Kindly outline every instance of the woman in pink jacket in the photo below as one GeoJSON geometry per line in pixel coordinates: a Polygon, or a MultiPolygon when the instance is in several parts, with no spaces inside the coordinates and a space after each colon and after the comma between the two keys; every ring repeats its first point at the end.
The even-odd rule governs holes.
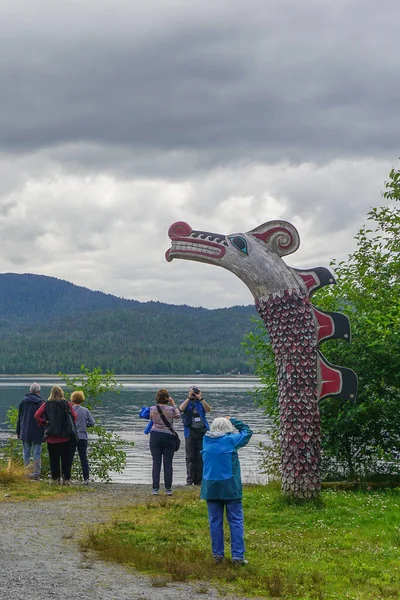
{"type": "Polygon", "coordinates": [[[34,416],[40,426],[45,427],[44,437],[47,444],[50,462],[51,478],[50,483],[59,484],[61,473],[63,478],[62,484],[67,486],[71,485],[70,481],[71,475],[72,457],[72,445],[76,439],[76,414],[71,403],[65,400],[62,388],[58,386],[54,386],[47,401],[37,410],[34,416]]]}

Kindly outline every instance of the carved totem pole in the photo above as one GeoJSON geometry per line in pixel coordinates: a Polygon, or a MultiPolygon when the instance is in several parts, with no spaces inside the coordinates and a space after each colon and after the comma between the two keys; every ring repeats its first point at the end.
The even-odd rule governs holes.
{"type": "Polygon", "coordinates": [[[311,294],[323,286],[336,283],[328,268],[319,267],[307,271],[288,267],[281,257],[296,251],[299,246],[299,236],[294,226],[287,222],[275,220],[265,223],[248,232],[226,235],[194,230],[185,222],[175,222],[168,231],[172,244],[166,255],[167,262],[177,258],[203,262],[224,267],[239,277],[247,286],[253,295],[257,309],[266,326],[275,355],[279,388],[280,434],[282,457],[282,490],[284,494],[296,498],[311,498],[319,495],[321,485],[320,470],[320,422],[318,400],[329,396],[355,400],[357,389],[357,378],[353,370],[329,364],[317,348],[320,342],[340,337],[350,343],[350,328],[348,318],[340,313],[329,313],[318,310],[309,302],[311,294]]]}

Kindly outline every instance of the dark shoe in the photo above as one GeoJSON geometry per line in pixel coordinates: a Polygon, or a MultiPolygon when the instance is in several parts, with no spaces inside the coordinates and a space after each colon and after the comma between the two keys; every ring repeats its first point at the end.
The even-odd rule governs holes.
{"type": "Polygon", "coordinates": [[[219,564],[223,562],[224,558],[224,556],[218,555],[214,555],[213,557],[215,564],[219,564]]]}
{"type": "Polygon", "coordinates": [[[248,564],[248,561],[244,559],[232,559],[232,562],[234,566],[244,566],[248,564]]]}

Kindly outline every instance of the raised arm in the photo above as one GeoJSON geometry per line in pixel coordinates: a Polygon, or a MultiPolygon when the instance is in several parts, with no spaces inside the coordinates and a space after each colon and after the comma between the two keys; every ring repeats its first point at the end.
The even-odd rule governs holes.
{"type": "Polygon", "coordinates": [[[140,412],[139,416],[142,418],[146,419],[150,419],[150,407],[143,406],[140,412]]]}
{"type": "Polygon", "coordinates": [[[199,398],[199,399],[201,402],[206,413],[210,412],[211,411],[211,407],[209,405],[203,397],[199,398]]]}
{"type": "Polygon", "coordinates": [[[168,405],[172,407],[173,409],[172,418],[176,419],[179,418],[180,418],[180,409],[176,406],[175,402],[171,396],[169,398],[168,405]]]}
{"type": "Polygon", "coordinates": [[[249,427],[248,425],[238,419],[231,417],[230,421],[239,432],[238,434],[233,434],[235,448],[239,448],[247,445],[253,435],[253,431],[249,427]]]}
{"type": "Polygon", "coordinates": [[[190,398],[188,397],[183,401],[179,407],[179,409],[181,412],[185,412],[190,401],[190,398]]]}

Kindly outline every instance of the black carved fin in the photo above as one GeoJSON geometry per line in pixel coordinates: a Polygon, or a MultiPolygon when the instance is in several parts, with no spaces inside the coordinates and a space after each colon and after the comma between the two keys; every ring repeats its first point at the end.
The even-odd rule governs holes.
{"type": "Polygon", "coordinates": [[[332,339],[343,339],[349,343],[351,340],[351,334],[350,323],[348,317],[342,313],[336,312],[331,312],[323,311],[311,305],[317,324],[317,343],[332,339]]]}
{"type": "Polygon", "coordinates": [[[319,390],[319,399],[331,396],[345,400],[350,400],[354,403],[357,397],[358,381],[356,373],[351,369],[330,364],[322,354],[318,351],[318,368],[319,390]]]}
{"type": "Polygon", "coordinates": [[[311,269],[304,269],[291,268],[296,274],[305,284],[308,289],[309,296],[311,297],[314,292],[327,285],[331,285],[336,283],[333,275],[330,270],[325,267],[318,267],[311,269]]]}

